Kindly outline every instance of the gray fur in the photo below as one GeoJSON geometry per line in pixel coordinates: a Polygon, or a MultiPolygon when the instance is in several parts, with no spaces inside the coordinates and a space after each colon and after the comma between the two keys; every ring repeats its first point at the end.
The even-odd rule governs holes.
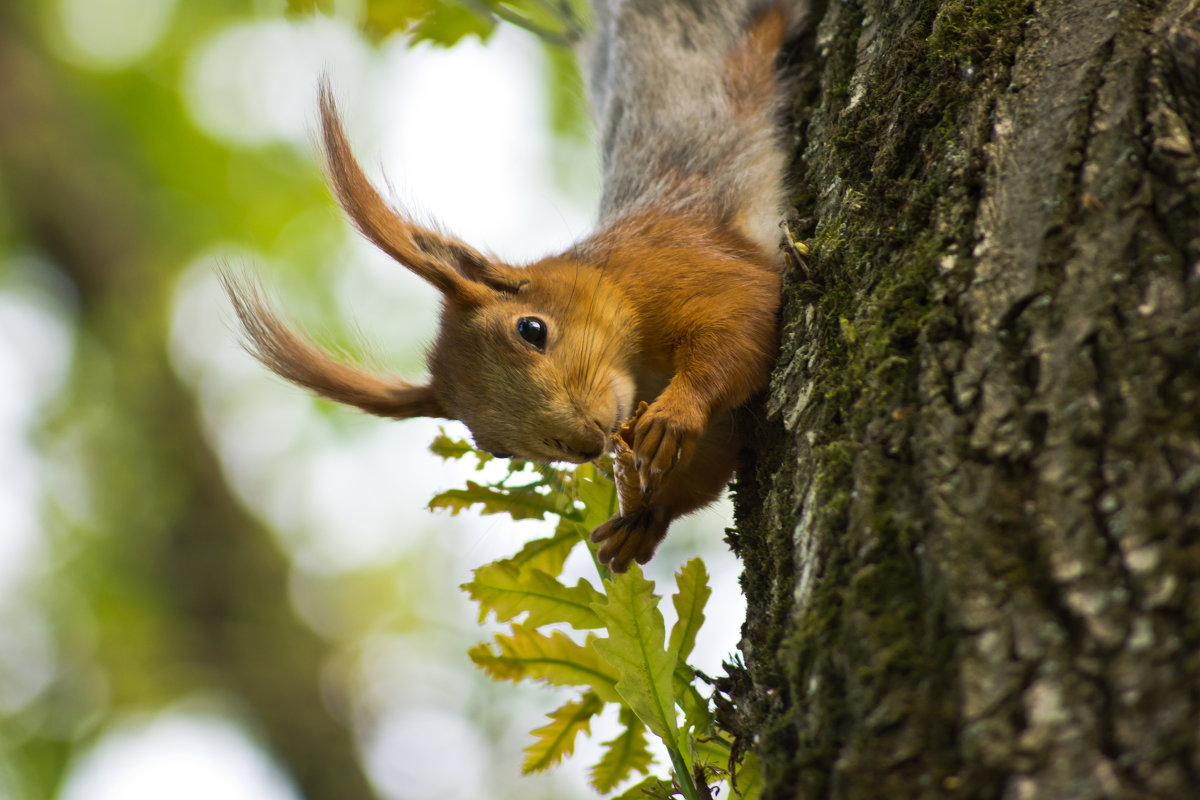
{"type": "Polygon", "coordinates": [[[643,208],[702,214],[720,219],[741,218],[745,233],[771,253],[777,246],[785,155],[776,129],[780,97],[749,117],[735,117],[725,86],[725,60],[766,4],[760,0],[595,0],[593,7],[595,30],[582,49],[588,76],[590,96],[599,131],[603,173],[601,225],[643,208]]]}

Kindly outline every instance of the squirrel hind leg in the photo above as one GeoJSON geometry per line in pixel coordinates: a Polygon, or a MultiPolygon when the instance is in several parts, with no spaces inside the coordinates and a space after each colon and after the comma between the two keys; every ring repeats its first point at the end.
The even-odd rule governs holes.
{"type": "Polygon", "coordinates": [[[614,517],[596,529],[591,536],[592,543],[602,543],[596,555],[601,564],[606,565],[615,573],[624,573],[634,561],[643,565],[651,559],[660,542],[665,538],[671,519],[670,511],[664,504],[650,503],[630,513],[614,517]]]}
{"type": "Polygon", "coordinates": [[[690,459],[675,466],[654,492],[642,492],[632,452],[618,436],[613,463],[620,513],[597,528],[590,540],[601,545],[596,558],[615,572],[624,572],[634,560],[644,565],[651,559],[673,521],[716,500],[734,472],[741,440],[735,421],[728,413],[714,419],[705,434],[698,439],[694,453],[690,459]]]}

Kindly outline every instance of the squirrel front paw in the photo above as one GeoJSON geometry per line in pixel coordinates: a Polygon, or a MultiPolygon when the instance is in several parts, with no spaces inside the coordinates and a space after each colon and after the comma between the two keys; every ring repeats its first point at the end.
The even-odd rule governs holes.
{"type": "Polygon", "coordinates": [[[597,553],[597,559],[603,565],[607,566],[615,573],[624,573],[634,560],[643,565],[651,559],[658,545],[665,536],[670,522],[668,511],[664,505],[652,503],[630,513],[612,518],[595,529],[590,538],[593,543],[603,543],[597,553]]]}
{"type": "Polygon", "coordinates": [[[664,505],[653,502],[649,495],[641,490],[634,464],[635,458],[631,446],[634,424],[646,412],[647,404],[642,402],[633,417],[622,425],[612,439],[613,449],[613,472],[617,490],[620,513],[595,529],[591,536],[591,542],[602,544],[597,553],[597,560],[616,573],[624,572],[634,560],[644,564],[650,560],[659,542],[664,538],[671,519],[664,505]]]}
{"type": "Polygon", "coordinates": [[[704,429],[705,421],[704,416],[692,407],[661,397],[650,405],[642,404],[632,420],[633,426],[631,448],[641,490],[648,494],[657,490],[666,474],[677,465],[686,463],[691,459],[697,439],[704,429]]]}

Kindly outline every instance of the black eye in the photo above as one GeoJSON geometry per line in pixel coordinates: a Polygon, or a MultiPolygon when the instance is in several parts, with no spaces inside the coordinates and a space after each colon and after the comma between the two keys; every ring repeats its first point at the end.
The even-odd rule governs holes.
{"type": "Polygon", "coordinates": [[[495,452],[487,451],[492,457],[499,459],[510,459],[513,457],[512,454],[508,453],[495,452]]]}
{"type": "Polygon", "coordinates": [[[536,348],[540,352],[544,352],[547,334],[547,326],[541,319],[534,317],[523,317],[518,320],[516,328],[519,336],[525,341],[536,348]]]}

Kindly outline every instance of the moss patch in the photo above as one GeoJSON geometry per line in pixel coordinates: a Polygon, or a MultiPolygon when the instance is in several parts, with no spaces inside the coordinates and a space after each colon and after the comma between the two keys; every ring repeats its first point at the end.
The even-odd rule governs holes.
{"type": "MultiPolygon", "coordinates": [[[[809,263],[786,280],[783,349],[774,391],[804,404],[789,417],[790,434],[775,421],[759,426],[760,458],[752,496],[772,511],[743,510],[739,528],[763,533],[763,542],[742,541],[748,572],[765,580],[748,590],[748,666],[787,698],[746,697],[765,748],[792,749],[786,767],[777,759],[767,785],[796,787],[800,796],[826,796],[837,783],[837,767],[878,771],[877,796],[907,796],[919,752],[958,725],[949,655],[938,643],[944,615],[937,598],[920,594],[926,585],[915,549],[925,525],[908,473],[916,463],[909,446],[919,412],[920,353],[957,333],[959,324],[948,298],[966,281],[983,166],[980,148],[989,135],[989,108],[976,101],[1004,85],[1031,3],[919,2],[881,10],[865,3],[831,4],[825,24],[831,33],[817,106],[800,113],[804,157],[797,159],[797,232],[810,248],[809,263]],[[807,565],[793,563],[800,512],[812,515],[805,528],[822,536],[812,557],[819,572],[801,609],[795,610],[795,578],[807,565]],[[800,464],[784,439],[802,438],[800,464]],[[793,493],[810,486],[811,508],[793,493]]],[[[953,776],[956,764],[926,764],[923,775],[953,776]]]]}

